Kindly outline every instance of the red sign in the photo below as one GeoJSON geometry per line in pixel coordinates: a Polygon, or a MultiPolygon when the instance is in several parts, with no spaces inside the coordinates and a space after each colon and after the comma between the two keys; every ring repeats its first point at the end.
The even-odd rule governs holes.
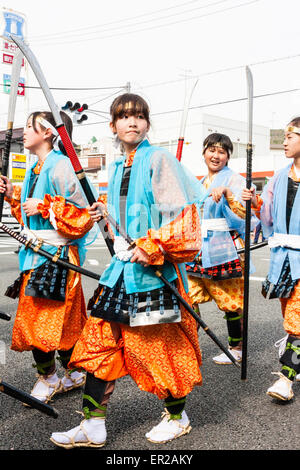
{"type": "Polygon", "coordinates": [[[20,96],[25,96],[25,83],[23,83],[19,82],[18,87],[17,95],[18,94],[20,96]]]}
{"type": "Polygon", "coordinates": [[[15,56],[8,54],[6,54],[4,52],[3,57],[3,63],[12,64],[13,62],[13,57],[15,56]]]}

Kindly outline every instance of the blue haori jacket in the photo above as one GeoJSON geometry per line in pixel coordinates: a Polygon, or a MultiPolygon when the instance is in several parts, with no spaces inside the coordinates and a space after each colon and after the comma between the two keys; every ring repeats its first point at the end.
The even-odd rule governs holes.
{"type": "MultiPolygon", "coordinates": [[[[45,195],[48,194],[52,196],[59,195],[65,198],[67,202],[72,203],[78,207],[85,208],[88,204],[69,159],[59,151],[52,150],[47,156],[40,173],[33,193],[31,197],[43,200],[45,195]]],[[[35,253],[30,249],[26,249],[23,245],[19,253],[19,266],[21,271],[24,271],[36,268],[47,261],[46,258],[35,253]]],[[[85,245],[89,243],[96,238],[99,230],[92,228],[93,234],[90,232],[81,238],[70,241],[69,245],[77,245],[80,259],[80,264],[83,264],[85,257],[85,245]]],[[[21,192],[21,203],[23,204],[27,199],[36,175],[32,172],[37,163],[35,163],[32,166],[26,173],[21,192]]],[[[34,231],[37,230],[55,230],[49,219],[45,219],[40,215],[30,216],[30,229],[34,231]]],[[[41,247],[52,254],[56,253],[58,247],[45,244],[41,247]]],[[[22,218],[25,227],[28,227],[28,219],[21,205],[22,218]]]]}
{"type": "MultiPolygon", "coordinates": [[[[238,254],[229,231],[220,231],[208,230],[205,237],[202,240],[202,266],[206,268],[222,264],[238,258],[238,254]]],[[[219,203],[214,202],[211,197],[207,198],[204,204],[203,219],[226,219],[229,230],[236,230],[243,239],[245,232],[245,220],[239,217],[231,211],[226,199],[223,195],[219,203]]],[[[243,188],[245,188],[245,178],[234,172],[226,166],[215,176],[208,190],[221,186],[225,186],[230,188],[236,198],[241,202],[241,193],[243,188]]],[[[206,179],[203,176],[201,183],[206,179]]]]}
{"type": "MultiPolygon", "coordinates": [[[[138,147],[132,165],[126,203],[125,230],[132,239],[136,239],[147,236],[148,229],[158,229],[172,220],[181,213],[185,206],[195,203],[199,197],[199,181],[187,172],[174,156],[164,149],[150,145],[145,139],[138,147]],[[171,181],[174,198],[166,189],[166,183],[171,181]]],[[[113,256],[110,265],[103,273],[99,282],[111,288],[115,285],[119,278],[123,274],[127,294],[137,292],[143,292],[162,287],[163,283],[154,273],[152,267],[144,267],[138,264],[120,260],[113,256]]],[[[115,220],[120,224],[120,188],[122,179],[125,156],[122,156],[113,163],[110,168],[108,191],[108,211],[115,220]]],[[[171,263],[166,261],[163,266],[162,273],[170,282],[177,278],[176,270],[171,263]]],[[[187,280],[183,263],[178,265],[187,289],[187,280]]]]}
{"type": "MultiPolygon", "coordinates": [[[[275,233],[284,234],[300,235],[300,190],[298,189],[294,202],[290,219],[289,232],[287,232],[286,219],[286,209],[288,185],[288,176],[293,163],[276,172],[265,187],[261,196],[264,202],[261,208],[261,220],[264,237],[269,238],[275,233]]],[[[286,247],[279,246],[271,249],[270,263],[268,277],[271,283],[276,284],[279,278],[285,258],[288,254],[290,265],[291,275],[293,280],[300,279],[300,251],[292,250],[286,247]]]]}

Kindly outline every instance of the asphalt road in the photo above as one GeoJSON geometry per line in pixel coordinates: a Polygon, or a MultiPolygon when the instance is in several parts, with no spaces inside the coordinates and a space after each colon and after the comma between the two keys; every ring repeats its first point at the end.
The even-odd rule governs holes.
{"type": "MultiPolygon", "coordinates": [[[[278,353],[273,343],[284,335],[279,300],[265,300],[260,293],[261,281],[266,276],[269,257],[268,247],[253,251],[252,257],[257,271],[251,276],[250,293],[248,360],[247,381],[240,380],[240,370],[232,365],[228,366],[214,364],[211,358],[220,351],[202,329],[198,333],[203,356],[203,386],[195,388],[188,398],[186,410],[191,420],[192,430],[190,434],[163,445],[150,444],[143,435],[159,422],[163,406],[155,397],[138,389],[129,376],[118,381],[116,389],[110,401],[107,418],[108,437],[105,451],[112,451],[116,457],[122,450],[134,453],[141,450],[165,453],[176,451],[182,454],[186,451],[192,453],[208,450],[299,450],[299,440],[300,382],[294,385],[295,398],[287,403],[277,401],[267,396],[266,391],[276,378],[270,372],[279,370],[278,353]]],[[[78,425],[81,419],[77,412],[81,410],[81,390],[75,390],[67,394],[55,396],[52,404],[59,413],[58,419],[50,418],[36,410],[25,407],[18,401],[0,392],[0,450],[54,450],[62,453],[48,440],[53,431],[64,431],[78,425]]],[[[31,352],[18,353],[9,349],[13,322],[17,301],[4,296],[5,288],[18,276],[18,266],[15,243],[3,235],[0,239],[0,285],[1,299],[0,310],[11,314],[11,321],[0,320],[0,375],[3,380],[29,393],[35,380],[35,371],[32,367],[31,352]]],[[[213,303],[206,303],[201,310],[202,318],[225,345],[226,343],[226,325],[222,314],[213,303]]],[[[100,274],[110,260],[104,245],[100,243],[88,250],[85,267],[100,274]]],[[[86,300],[91,296],[96,286],[96,281],[84,277],[83,284],[86,300]]]]}

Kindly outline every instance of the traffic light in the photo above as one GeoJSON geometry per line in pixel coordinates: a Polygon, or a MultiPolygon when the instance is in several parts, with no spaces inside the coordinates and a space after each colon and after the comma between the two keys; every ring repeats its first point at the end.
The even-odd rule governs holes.
{"type": "Polygon", "coordinates": [[[73,105],[74,104],[70,101],[67,101],[65,105],[60,108],[64,111],[65,111],[70,109],[73,105]]]}
{"type": "Polygon", "coordinates": [[[80,108],[80,103],[76,102],[75,101],[74,106],[73,104],[70,108],[70,111],[73,112],[79,108],[80,108]]]}
{"type": "Polygon", "coordinates": [[[79,124],[80,124],[84,121],[88,119],[88,117],[86,114],[82,114],[83,111],[89,108],[87,104],[82,104],[84,105],[80,106],[75,110],[73,118],[73,122],[79,124]]]}

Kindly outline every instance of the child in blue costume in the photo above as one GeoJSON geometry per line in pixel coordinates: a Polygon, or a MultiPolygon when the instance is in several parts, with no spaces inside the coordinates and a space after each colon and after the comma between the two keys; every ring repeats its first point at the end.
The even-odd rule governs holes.
{"type": "MultiPolygon", "coordinates": [[[[87,318],[80,277],[78,273],[54,268],[47,259],[22,246],[19,254],[20,278],[8,292],[9,296],[20,297],[13,329],[11,349],[18,351],[32,351],[38,375],[38,379],[31,392],[32,396],[46,403],[57,393],[66,391],[84,385],[85,375],[81,372],[69,370],[67,366],[75,343],[79,336],[87,318]],[[57,350],[66,375],[61,379],[57,375],[55,360],[57,350]]],[[[86,208],[87,201],[68,158],[58,147],[58,135],[51,112],[34,112],[29,116],[24,133],[24,147],[37,156],[37,160],[27,172],[22,187],[13,187],[8,178],[1,176],[0,191],[5,194],[7,200],[11,205],[12,213],[23,226],[23,234],[29,239],[42,241],[42,249],[54,255],[63,256],[78,265],[83,263],[85,255],[85,246],[88,242],[88,232],[93,228],[93,222],[86,208]]],[[[70,136],[72,135],[72,121],[66,113],[60,113],[70,136]]]]}
{"type": "MultiPolygon", "coordinates": [[[[183,308],[155,274],[152,266],[160,269],[165,277],[176,286],[182,296],[189,301],[184,263],[194,258],[201,246],[200,222],[196,202],[207,196],[197,179],[188,173],[176,159],[163,148],[151,146],[146,136],[150,126],[149,109],[147,104],[139,95],[125,94],[115,99],[111,107],[111,129],[121,143],[123,155],[112,164],[110,171],[107,210],[137,244],[131,251],[127,242],[114,230],[114,255],[109,266],[101,276],[99,291],[93,303],[91,314],[71,357],[70,367],[83,367],[87,372],[87,380],[83,397],[83,410],[86,418],[80,425],[64,433],[53,433],[51,439],[56,445],[67,448],[84,446],[91,447],[102,447],[106,441],[105,417],[107,404],[117,379],[129,373],[140,389],[154,394],[165,403],[166,411],[161,422],[145,435],[153,443],[163,443],[190,432],[190,421],[184,409],[186,397],[193,387],[201,384],[201,355],[198,342],[196,322],[183,308]]],[[[99,203],[95,203],[89,212],[95,221],[100,220],[99,203]]]]}
{"type": "MultiPolygon", "coordinates": [[[[241,198],[242,191],[245,186],[245,179],[239,174],[231,170],[228,165],[233,148],[233,144],[227,135],[219,133],[214,133],[207,136],[203,143],[203,156],[209,173],[200,180],[211,196],[207,198],[202,208],[203,216],[201,220],[202,240],[202,248],[201,253],[193,262],[186,265],[191,296],[195,310],[204,302],[214,300],[220,310],[224,312],[224,317],[227,323],[229,350],[238,362],[242,361],[242,325],[244,284],[243,273],[243,257],[237,253],[237,249],[244,247],[245,214],[246,216],[245,205],[241,198]]],[[[221,353],[213,358],[214,363],[227,365],[233,364],[225,354],[221,353]]]]}
{"type": "Polygon", "coordinates": [[[267,391],[268,395],[279,400],[288,401],[294,397],[293,386],[294,382],[300,380],[300,191],[299,187],[300,179],[300,116],[290,122],[285,130],[284,149],[286,157],[292,160],[286,167],[276,172],[265,187],[261,196],[256,196],[254,189],[243,191],[243,200],[252,200],[252,206],[260,217],[264,236],[268,238],[268,242],[271,252],[269,271],[266,279],[263,284],[262,293],[267,298],[276,298],[280,299],[283,318],[283,326],[286,333],[285,337],[275,343],[279,350],[281,368],[280,372],[275,372],[279,377],[267,391]]]}

